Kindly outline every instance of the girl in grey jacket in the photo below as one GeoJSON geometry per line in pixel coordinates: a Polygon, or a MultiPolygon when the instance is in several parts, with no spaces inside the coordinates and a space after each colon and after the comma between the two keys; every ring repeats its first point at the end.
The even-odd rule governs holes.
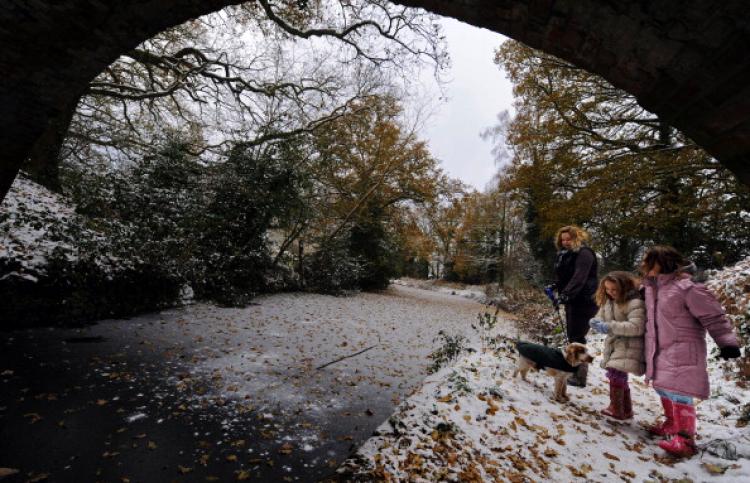
{"type": "Polygon", "coordinates": [[[604,276],[600,282],[594,298],[600,307],[597,314],[590,322],[591,327],[598,332],[607,334],[604,345],[602,367],[606,369],[610,388],[610,405],[602,413],[615,419],[624,420],[633,417],[632,405],[628,380],[628,374],[641,375],[645,374],[644,338],[646,315],[645,305],[638,290],[638,279],[628,272],[615,271],[604,276]]]}

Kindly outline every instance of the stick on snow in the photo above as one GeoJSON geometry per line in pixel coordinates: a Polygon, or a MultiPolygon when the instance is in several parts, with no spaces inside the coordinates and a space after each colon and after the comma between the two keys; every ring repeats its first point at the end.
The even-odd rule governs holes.
{"type": "Polygon", "coordinates": [[[358,352],[345,356],[339,358],[329,362],[316,368],[316,370],[319,370],[340,361],[349,358],[354,357],[367,351],[377,346],[377,344],[366,348],[358,352]]]}

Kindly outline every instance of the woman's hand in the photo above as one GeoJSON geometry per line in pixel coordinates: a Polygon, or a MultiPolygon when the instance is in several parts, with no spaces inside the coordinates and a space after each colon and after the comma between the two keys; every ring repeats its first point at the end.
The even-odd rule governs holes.
{"type": "Polygon", "coordinates": [[[555,288],[554,285],[549,285],[544,288],[544,291],[546,295],[550,300],[556,309],[558,307],[559,303],[559,302],[555,296],[554,293],[555,288]]]}

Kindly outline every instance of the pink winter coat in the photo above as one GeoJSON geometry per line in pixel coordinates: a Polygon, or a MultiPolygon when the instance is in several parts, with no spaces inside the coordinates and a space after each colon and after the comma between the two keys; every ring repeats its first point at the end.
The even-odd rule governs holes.
{"type": "Polygon", "coordinates": [[[645,338],[646,380],[651,380],[656,388],[704,399],[710,395],[707,366],[706,330],[720,347],[739,346],[733,327],[719,303],[703,284],[693,282],[688,275],[673,273],[644,278],[647,318],[645,338]]]}

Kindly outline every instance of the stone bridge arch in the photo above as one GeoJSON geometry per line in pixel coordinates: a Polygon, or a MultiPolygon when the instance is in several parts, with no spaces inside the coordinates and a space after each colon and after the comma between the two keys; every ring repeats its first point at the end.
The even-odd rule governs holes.
{"type": "MultiPolygon", "coordinates": [[[[395,3],[422,8],[509,36],[603,76],[616,86],[632,93],[644,107],[694,139],[736,174],[741,181],[750,186],[750,49],[750,12],[743,0],[670,0],[648,1],[602,0],[395,0],[395,3]]],[[[78,100],[89,81],[124,52],[165,29],[241,1],[233,0],[83,0],[49,1],[3,0],[0,4],[0,127],[3,142],[0,160],[0,197],[4,197],[22,162],[45,137],[54,135],[70,106],[78,100]]]]}

